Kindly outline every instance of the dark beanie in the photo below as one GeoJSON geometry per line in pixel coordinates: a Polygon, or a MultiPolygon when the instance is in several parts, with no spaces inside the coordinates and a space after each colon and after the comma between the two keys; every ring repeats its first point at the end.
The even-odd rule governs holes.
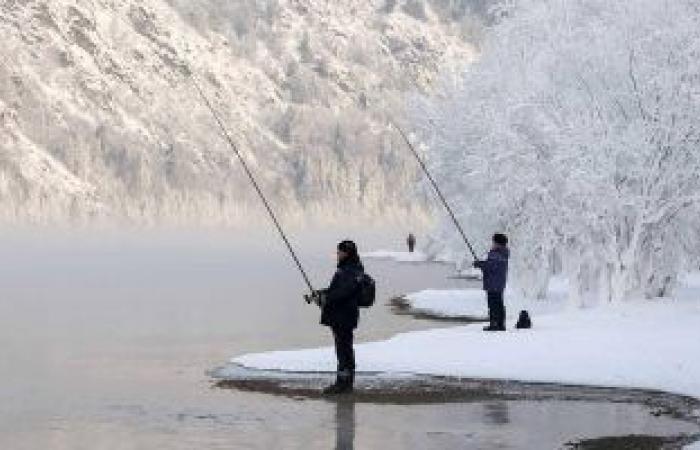
{"type": "Polygon", "coordinates": [[[501,233],[497,233],[493,235],[493,242],[500,245],[505,246],[508,244],[508,239],[506,235],[501,233]]]}
{"type": "Polygon", "coordinates": [[[356,245],[353,241],[349,240],[344,240],[338,244],[337,249],[346,253],[349,255],[353,256],[357,256],[357,253],[358,254],[356,245]]]}

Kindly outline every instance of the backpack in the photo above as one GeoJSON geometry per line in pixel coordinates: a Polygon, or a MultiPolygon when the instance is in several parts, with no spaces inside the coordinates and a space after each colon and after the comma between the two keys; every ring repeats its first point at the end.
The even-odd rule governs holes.
{"type": "Polygon", "coordinates": [[[357,279],[359,286],[359,294],[357,298],[357,302],[359,307],[364,308],[368,308],[372,306],[375,302],[375,298],[376,288],[375,281],[369,274],[363,273],[358,275],[357,279]]]}
{"type": "Polygon", "coordinates": [[[518,329],[528,329],[532,327],[532,323],[529,314],[526,310],[522,310],[520,313],[518,321],[516,325],[517,330],[518,329]]]}

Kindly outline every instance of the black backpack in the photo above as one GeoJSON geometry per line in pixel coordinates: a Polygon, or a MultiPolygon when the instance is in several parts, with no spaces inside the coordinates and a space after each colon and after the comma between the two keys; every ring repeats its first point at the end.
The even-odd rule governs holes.
{"type": "Polygon", "coordinates": [[[358,275],[357,279],[359,286],[359,294],[357,298],[358,306],[362,308],[369,308],[374,304],[375,300],[376,288],[375,281],[369,274],[363,273],[358,275]]]}
{"type": "Polygon", "coordinates": [[[517,330],[518,329],[528,329],[532,327],[532,322],[528,312],[529,311],[523,310],[520,313],[518,321],[516,325],[517,330]]]}

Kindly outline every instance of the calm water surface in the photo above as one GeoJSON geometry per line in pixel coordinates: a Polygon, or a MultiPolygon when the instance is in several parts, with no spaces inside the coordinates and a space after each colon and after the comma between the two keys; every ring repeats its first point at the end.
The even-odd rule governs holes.
{"type": "MultiPolygon", "coordinates": [[[[280,449],[306,449],[555,448],[575,438],[636,433],[667,434],[696,430],[681,422],[652,416],[640,406],[576,402],[493,401],[464,404],[399,406],[295,399],[212,388],[207,372],[241,353],[331,344],[328,330],[318,325],[318,310],[302,302],[304,286],[284,250],[268,229],[253,232],[207,233],[150,233],[138,236],[108,234],[87,236],[6,234],[1,242],[0,271],[0,449],[280,449]]],[[[427,287],[456,287],[462,281],[445,279],[449,268],[435,265],[399,265],[385,261],[367,261],[368,268],[380,281],[380,298],[427,287]]],[[[348,235],[298,233],[302,259],[319,287],[332,276],[335,241],[348,235]]],[[[444,325],[394,315],[381,303],[363,314],[358,340],[382,339],[400,332],[444,325]]],[[[400,245],[403,238],[380,231],[357,240],[366,249],[400,245]]]]}

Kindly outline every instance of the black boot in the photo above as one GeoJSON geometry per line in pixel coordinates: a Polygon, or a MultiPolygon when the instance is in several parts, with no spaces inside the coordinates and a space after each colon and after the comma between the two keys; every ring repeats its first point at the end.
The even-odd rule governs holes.
{"type": "Polygon", "coordinates": [[[335,383],[330,385],[324,388],[322,392],[325,395],[332,395],[339,394],[341,390],[341,389],[337,382],[335,383]]]}
{"type": "Polygon", "coordinates": [[[342,371],[338,371],[336,381],[335,383],[323,389],[323,395],[333,395],[347,393],[352,392],[353,388],[354,380],[354,373],[351,371],[344,370],[342,371]]]}
{"type": "Polygon", "coordinates": [[[354,370],[350,370],[347,375],[343,380],[343,384],[345,392],[352,392],[354,387],[354,370]]]}
{"type": "Polygon", "coordinates": [[[484,328],[484,331],[505,331],[505,318],[506,313],[503,298],[503,292],[488,292],[487,297],[489,320],[490,325],[484,328]]]}
{"type": "Polygon", "coordinates": [[[497,322],[491,322],[489,325],[483,328],[484,331],[505,331],[505,325],[497,322]]]}
{"type": "MultiPolygon", "coordinates": [[[[492,317],[491,318],[490,322],[489,320],[489,325],[483,328],[484,331],[496,331],[497,326],[496,325],[496,324],[492,317]]],[[[490,311],[490,316],[492,316],[491,312],[490,311]]]]}

